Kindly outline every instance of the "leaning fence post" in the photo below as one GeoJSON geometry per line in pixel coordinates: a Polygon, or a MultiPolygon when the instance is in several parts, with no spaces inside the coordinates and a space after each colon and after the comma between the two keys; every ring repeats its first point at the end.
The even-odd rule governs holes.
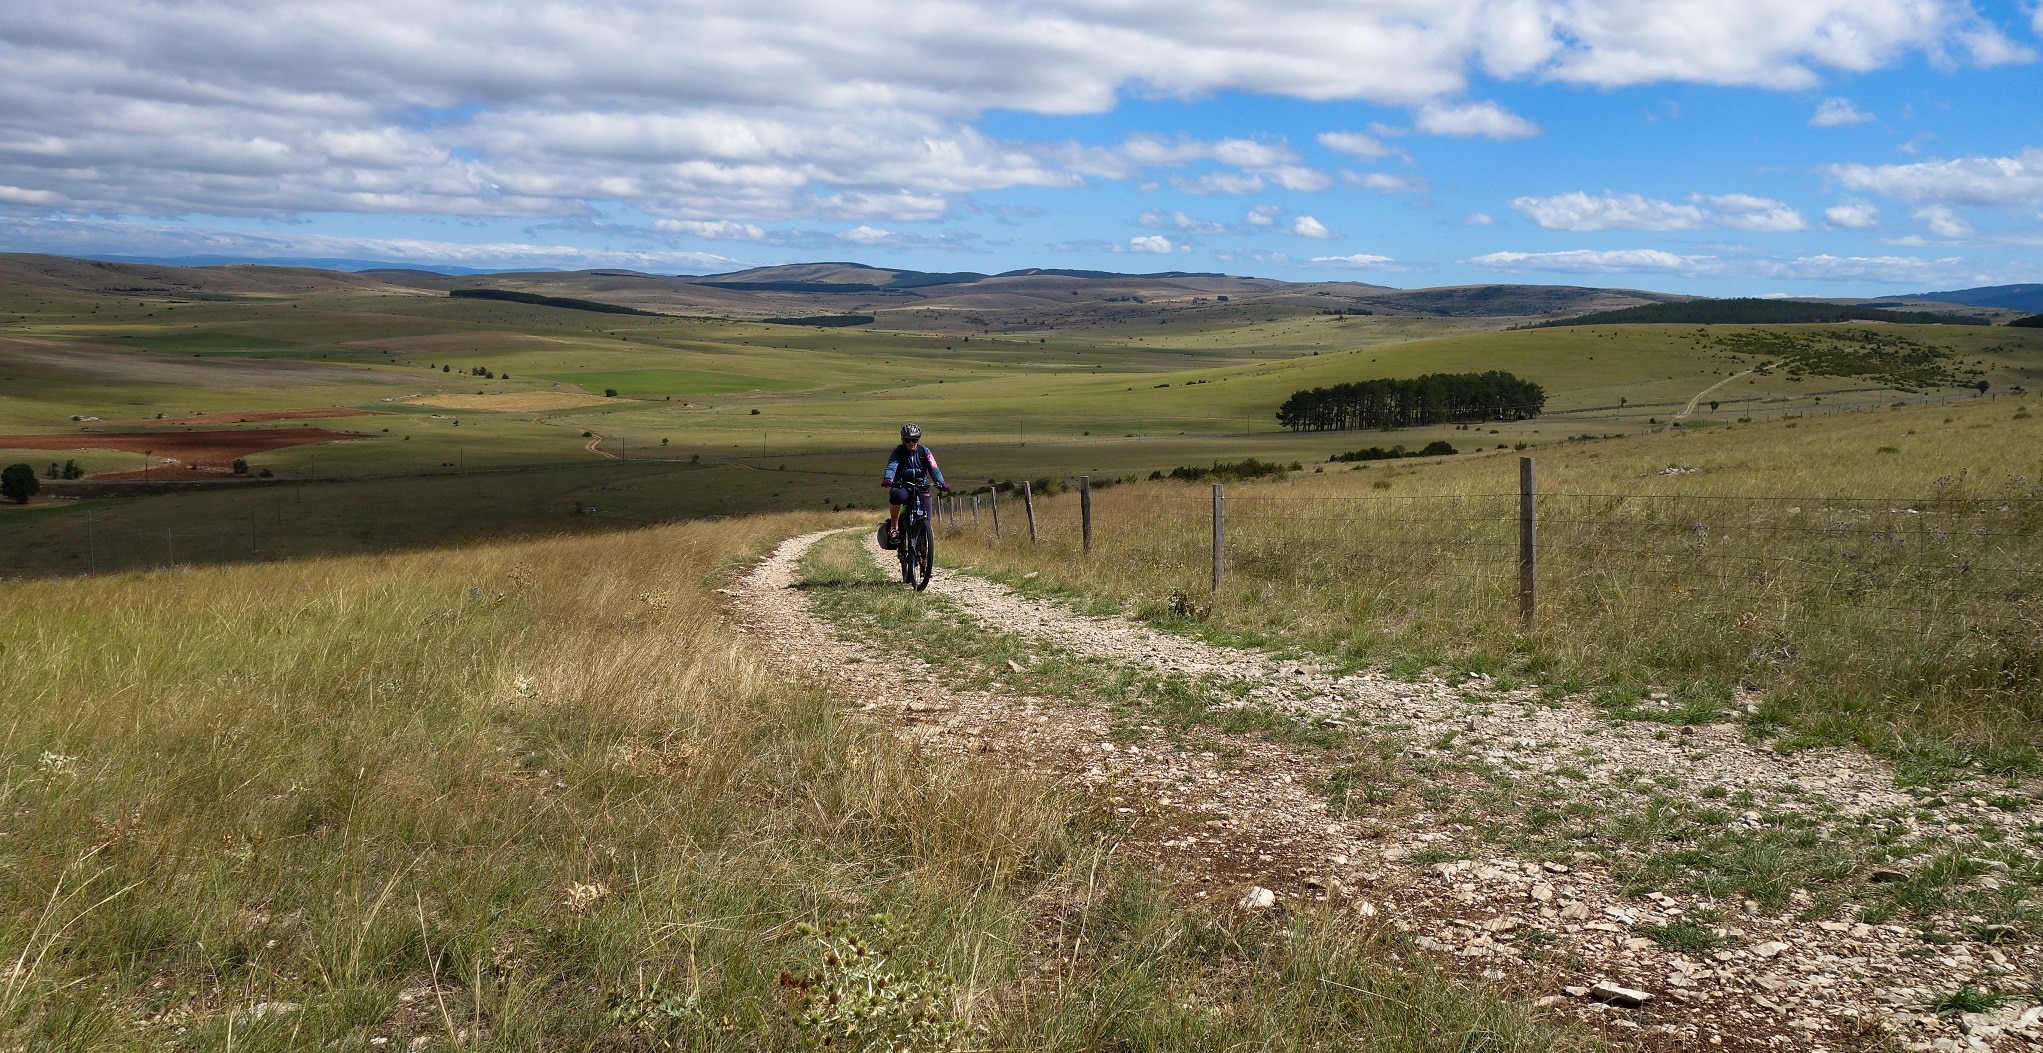
{"type": "Polygon", "coordinates": [[[1032,546],[1039,542],[1039,537],[1036,519],[1033,507],[1031,484],[1027,481],[1022,482],[1022,492],[1032,546]]]}
{"type": "Polygon", "coordinates": [[[1082,474],[1079,478],[1082,542],[1083,552],[1089,556],[1092,546],[1092,510],[1089,477],[1082,474]]]}
{"type": "Polygon", "coordinates": [[[1213,486],[1212,495],[1213,504],[1212,519],[1212,586],[1215,593],[1219,592],[1223,583],[1224,567],[1225,510],[1223,484],[1215,482],[1213,486]]]}
{"type": "Polygon", "coordinates": [[[998,508],[998,493],[996,489],[989,497],[994,536],[997,539],[1001,537],[1001,529],[998,508]]]}
{"type": "Polygon", "coordinates": [[[1535,460],[1531,457],[1522,457],[1520,464],[1519,556],[1519,605],[1523,627],[1529,630],[1537,627],[1536,528],[1536,511],[1535,460]]]}

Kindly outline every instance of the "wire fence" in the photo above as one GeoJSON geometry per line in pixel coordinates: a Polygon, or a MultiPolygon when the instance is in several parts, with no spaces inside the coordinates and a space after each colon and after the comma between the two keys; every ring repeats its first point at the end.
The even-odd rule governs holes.
{"type": "Polygon", "coordinates": [[[1016,492],[950,499],[942,517],[954,546],[1169,605],[1173,613],[1192,615],[1221,603],[1259,625],[1412,641],[1518,638],[1533,630],[1583,649],[1651,658],[1652,667],[1725,668],[1780,664],[1884,675],[1891,691],[1926,685],[2033,697],[2043,672],[2043,494],[2031,491],[1982,495],[1950,489],[1915,500],[1818,497],[1688,496],[1520,491],[1437,495],[1306,495],[1264,484],[1194,486],[1166,484],[1041,496],[1016,492]]]}

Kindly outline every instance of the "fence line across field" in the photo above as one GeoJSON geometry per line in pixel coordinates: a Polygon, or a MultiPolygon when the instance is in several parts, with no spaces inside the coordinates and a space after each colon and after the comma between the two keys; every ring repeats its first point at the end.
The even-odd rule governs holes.
{"type": "MultiPolygon", "coordinates": [[[[1942,492],[1930,499],[1539,493],[1534,458],[1525,457],[1516,493],[1342,497],[1274,494],[1214,482],[1210,494],[1147,491],[1125,499],[1081,476],[1072,501],[1048,501],[1025,481],[1015,491],[982,493],[997,542],[1001,497],[1021,497],[1032,546],[1065,547],[1076,559],[1135,557],[1188,571],[1200,562],[1215,594],[1235,583],[1281,581],[1293,587],[1324,588],[1393,577],[1413,582],[1412,602],[1457,602],[1480,596],[1513,607],[1518,625],[1535,630],[1545,615],[1642,603],[1682,604],[1706,596],[1734,597],[1774,618],[1814,624],[1856,616],[1855,628],[1906,636],[1997,634],[2043,628],[2043,584],[2031,559],[2043,510],[2034,495],[1967,497],[1942,492]]],[[[989,533],[977,514],[948,520],[951,529],[989,533]]]]}

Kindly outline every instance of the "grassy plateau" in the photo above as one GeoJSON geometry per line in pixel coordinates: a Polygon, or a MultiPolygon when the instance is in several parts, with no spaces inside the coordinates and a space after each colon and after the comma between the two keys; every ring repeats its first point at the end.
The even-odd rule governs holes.
{"type": "MultiPolygon", "coordinates": [[[[764,661],[715,592],[789,534],[873,523],[880,463],[901,420],[922,422],[959,492],[938,550],[946,566],[1181,632],[1417,675],[1430,671],[1591,695],[1613,721],[1733,721],[1783,751],[1856,741],[1890,756],[1911,785],[2035,773],[2043,706],[2043,586],[2035,566],[2043,487],[2043,330],[1910,324],[1513,326],[1538,319],[1365,309],[1326,290],[1102,301],[1098,310],[881,304],[870,327],[776,325],[699,307],[632,316],[446,295],[427,285],[275,267],[151,275],[78,263],[80,278],[0,280],[0,463],[83,470],[0,512],[0,874],[0,1049],[407,1047],[416,1040],[497,1049],[1192,1049],[1571,1050],[1594,1044],[1486,984],[1424,964],[1397,935],[1350,913],[1263,915],[1193,905],[1176,876],[1125,859],[1101,804],[983,757],[928,756],[764,661]],[[1505,369],[1546,388],[1542,417],[1369,433],[1280,431],[1272,413],[1292,391],[1370,378],[1505,369]],[[1519,617],[1519,457],[1538,463],[1538,619],[1519,617]],[[1224,582],[1213,588],[1211,469],[1227,462],[1224,582]],[[1337,454],[1438,442],[1455,455],[1335,461],[1337,454]],[[1095,543],[1079,542],[1078,477],[1091,481],[1095,543]],[[1016,483],[1030,482],[1040,538],[1030,540],[1016,483]],[[1276,472],[1238,482],[1248,458],[1276,472]]],[[[805,571],[826,614],[855,631],[913,624],[950,676],[1000,676],[1024,641],[956,625],[938,597],[885,588],[847,537],[819,546],[805,571]]],[[[1223,704],[1220,686],[1072,659],[1038,666],[1041,691],[1112,701],[1136,689],[1192,730],[1359,750],[1223,704]]],[[[1427,792],[1410,758],[1357,755],[1350,789],[1427,792]]],[[[1497,810],[1559,811],[1499,782],[1497,810]]],[[[526,277],[521,288],[601,299],[602,290],[526,277]]]]}

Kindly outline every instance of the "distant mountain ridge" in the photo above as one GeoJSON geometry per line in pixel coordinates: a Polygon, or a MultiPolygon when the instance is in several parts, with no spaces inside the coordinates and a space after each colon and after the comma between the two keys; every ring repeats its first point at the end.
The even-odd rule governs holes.
{"type": "Polygon", "coordinates": [[[459,274],[402,265],[342,270],[240,263],[187,267],[0,252],[0,283],[70,288],[102,293],[151,292],[164,295],[291,295],[325,291],[399,292],[431,296],[455,293],[544,304],[544,297],[673,315],[745,321],[872,316],[877,327],[943,333],[1017,333],[1183,316],[1218,325],[1253,325],[1304,314],[1327,317],[1337,325],[1360,316],[1536,320],[1697,298],[1681,294],[1561,285],[1496,284],[1403,289],[1347,280],[1291,281],[1207,272],[1168,271],[1134,274],[1086,269],[1026,268],[997,273],[916,271],[843,262],[791,264],[706,275],[665,275],[614,266],[571,271],[519,270],[459,274]]]}
{"type": "Polygon", "coordinates": [[[1726,298],[1649,304],[1534,323],[1531,328],[1618,324],[1798,324],[1867,321],[1914,324],[1988,325],[1988,318],[1923,311],[1906,312],[1805,300],[1753,298],[1726,298]]]}
{"type": "Polygon", "coordinates": [[[1927,300],[1972,306],[2029,312],[2043,312],[2043,284],[2026,283],[1914,294],[1899,298],[1927,300]]]}
{"type": "Polygon", "coordinates": [[[927,272],[881,268],[850,262],[820,263],[766,266],[739,271],[689,278],[690,283],[732,290],[798,292],[841,292],[921,289],[947,285],[973,284],[992,279],[1030,277],[1065,277],[1102,280],[1129,279],[1226,278],[1224,273],[1171,271],[1136,274],[1091,270],[1028,268],[992,274],[977,272],[927,272]]]}

